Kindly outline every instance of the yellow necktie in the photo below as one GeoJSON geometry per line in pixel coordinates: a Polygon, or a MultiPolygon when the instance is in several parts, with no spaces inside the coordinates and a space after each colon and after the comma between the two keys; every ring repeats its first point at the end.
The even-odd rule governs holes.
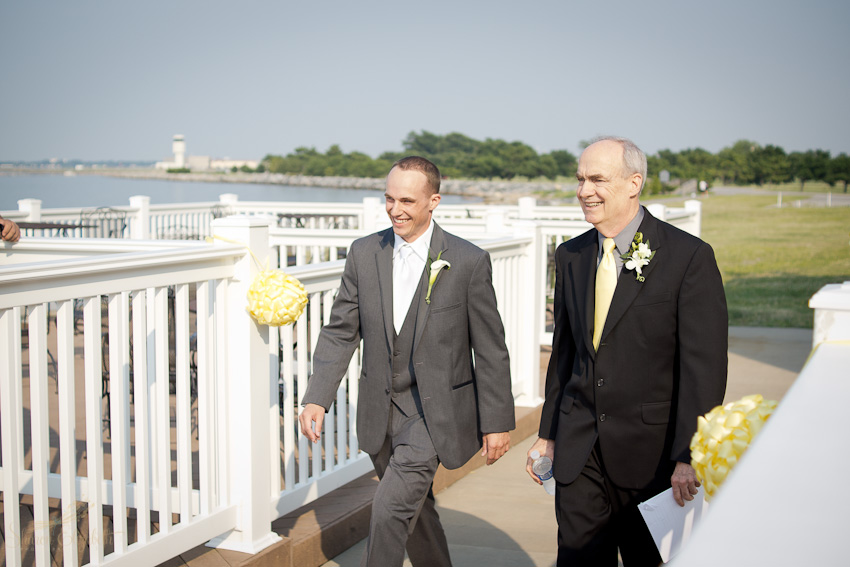
{"type": "Polygon", "coordinates": [[[615,243],[612,238],[606,238],[603,243],[603,255],[597,270],[595,289],[595,303],[593,345],[596,351],[599,345],[603,329],[617,282],[617,273],[615,260],[613,254],[615,243]]]}

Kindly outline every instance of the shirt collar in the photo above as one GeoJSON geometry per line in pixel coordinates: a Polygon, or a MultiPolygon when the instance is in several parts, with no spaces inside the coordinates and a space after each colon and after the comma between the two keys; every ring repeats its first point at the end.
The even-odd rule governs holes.
{"type": "MultiPolygon", "coordinates": [[[[631,244],[644,217],[644,208],[640,206],[636,215],[626,226],[620,233],[613,237],[619,256],[630,251],[631,244]]],[[[598,232],[599,255],[602,255],[602,246],[605,236],[598,232]]]]}
{"type": "Polygon", "coordinates": [[[418,238],[412,242],[407,242],[397,234],[394,234],[393,258],[396,258],[402,245],[409,244],[412,250],[420,260],[425,261],[428,257],[430,249],[430,244],[435,224],[432,218],[426,231],[418,238]]]}

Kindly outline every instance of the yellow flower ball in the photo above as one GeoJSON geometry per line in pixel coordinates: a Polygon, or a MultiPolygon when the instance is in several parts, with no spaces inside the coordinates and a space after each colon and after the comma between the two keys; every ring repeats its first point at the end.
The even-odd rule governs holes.
{"type": "Polygon", "coordinates": [[[691,463],[705,491],[707,501],[713,496],[730,471],[740,459],[762,427],[777,406],[777,402],[763,399],[761,395],[751,395],[723,406],[717,406],[705,415],[698,418],[698,428],[691,441],[691,463]]]}
{"type": "Polygon", "coordinates": [[[304,287],[299,280],[286,274],[280,270],[269,270],[258,273],[250,287],[247,294],[248,302],[247,310],[258,323],[273,326],[281,326],[295,322],[301,314],[308,301],[308,296],[304,287]]]}

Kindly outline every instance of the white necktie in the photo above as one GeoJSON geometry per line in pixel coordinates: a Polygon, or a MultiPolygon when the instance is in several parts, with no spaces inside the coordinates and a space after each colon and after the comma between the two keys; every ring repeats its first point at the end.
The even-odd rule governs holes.
{"type": "Polygon", "coordinates": [[[411,257],[413,250],[409,244],[404,244],[399,250],[398,255],[393,264],[393,321],[396,332],[400,333],[405,318],[416,290],[421,274],[415,270],[415,263],[411,257]]]}
{"type": "Polygon", "coordinates": [[[595,350],[598,350],[603,329],[617,283],[617,271],[613,251],[615,244],[614,239],[606,238],[603,243],[604,254],[598,267],[596,278],[593,344],[595,350]]]}

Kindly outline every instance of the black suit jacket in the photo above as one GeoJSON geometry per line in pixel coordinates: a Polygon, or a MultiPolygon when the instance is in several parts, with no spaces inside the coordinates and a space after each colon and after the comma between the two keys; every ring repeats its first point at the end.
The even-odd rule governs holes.
{"type": "Polygon", "coordinates": [[[633,270],[622,269],[597,352],[592,347],[595,278],[598,252],[597,230],[591,230],[560,245],[556,251],[555,322],[553,349],[546,380],[546,394],[539,435],[555,441],[555,479],[568,484],[577,478],[598,438],[604,466],[611,481],[623,488],[643,489],[654,479],[671,473],[676,461],[690,462],[689,443],[697,425],[697,417],[722,402],[726,386],[728,323],[726,303],[722,282],[711,247],[701,240],[651,216],[647,210],[639,230],[657,254],[643,270],[645,281],[639,283],[633,270]]]}

